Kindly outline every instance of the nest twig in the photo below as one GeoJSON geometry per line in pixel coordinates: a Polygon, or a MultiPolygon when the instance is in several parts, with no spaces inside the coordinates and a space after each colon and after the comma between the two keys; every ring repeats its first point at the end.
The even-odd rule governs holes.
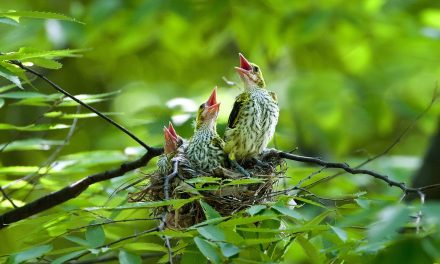
{"type": "MultiPolygon", "coordinates": [[[[195,196],[202,196],[204,201],[210,205],[223,216],[229,216],[252,205],[262,203],[273,198],[267,198],[269,193],[273,191],[280,178],[284,177],[287,167],[283,159],[276,155],[260,155],[256,161],[248,161],[241,165],[254,176],[250,179],[245,179],[243,175],[228,168],[219,167],[212,173],[208,173],[195,170],[187,160],[182,157],[178,157],[177,177],[172,177],[169,183],[165,181],[165,177],[156,171],[151,173],[148,184],[141,186],[140,191],[129,194],[129,201],[134,202],[157,201],[166,200],[167,196],[171,199],[186,199],[195,196]],[[205,177],[212,177],[213,181],[196,181],[201,177],[209,179],[205,177]],[[167,189],[166,193],[163,189],[167,189]]],[[[158,208],[152,212],[154,216],[160,216],[166,209],[168,212],[165,223],[168,228],[181,229],[201,222],[205,220],[205,216],[202,208],[198,200],[185,205],[177,210],[170,208],[158,208]]]]}

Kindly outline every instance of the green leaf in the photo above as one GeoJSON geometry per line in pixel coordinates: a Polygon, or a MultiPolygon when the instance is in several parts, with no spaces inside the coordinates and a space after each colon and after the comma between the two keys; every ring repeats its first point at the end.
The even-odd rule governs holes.
{"type": "Polygon", "coordinates": [[[228,243],[219,243],[221,251],[224,256],[228,258],[238,254],[240,252],[240,248],[232,244],[228,243]]]}
{"type": "Polygon", "coordinates": [[[284,215],[291,217],[295,219],[304,219],[303,216],[294,210],[284,206],[278,205],[273,205],[271,208],[279,212],[284,215]]]}
{"type": "Polygon", "coordinates": [[[52,130],[65,129],[70,127],[70,125],[62,124],[34,124],[26,126],[16,126],[11,124],[1,123],[0,124],[0,130],[8,130],[27,131],[43,131],[52,130]]]}
{"type": "Polygon", "coordinates": [[[245,210],[252,216],[257,214],[268,207],[264,206],[266,205],[254,205],[245,210]]]}
{"type": "Polygon", "coordinates": [[[239,217],[231,219],[220,224],[222,226],[234,226],[248,224],[263,221],[263,220],[274,219],[275,217],[271,215],[255,215],[257,216],[243,217],[239,217]]]}
{"type": "Polygon", "coordinates": [[[53,249],[53,245],[43,245],[41,246],[37,246],[18,253],[16,253],[12,255],[8,258],[7,264],[17,264],[40,257],[47,253],[53,249]]]}
{"type": "Polygon", "coordinates": [[[85,23],[79,21],[74,18],[72,18],[62,14],[49,12],[33,11],[16,11],[12,10],[14,11],[0,12],[0,17],[4,17],[12,19],[18,23],[20,18],[24,18],[45,19],[49,19],[64,20],[82,24],[84,24],[85,23]]]}
{"type": "Polygon", "coordinates": [[[177,209],[188,203],[195,201],[196,200],[201,198],[199,197],[190,197],[192,198],[184,199],[173,199],[164,201],[144,202],[140,202],[122,206],[114,207],[100,207],[88,208],[86,209],[91,211],[95,210],[123,210],[132,209],[149,208],[153,208],[171,205],[173,206],[173,208],[177,209]]]}
{"type": "Polygon", "coordinates": [[[77,57],[82,56],[77,53],[81,53],[88,50],[86,49],[69,49],[59,50],[39,51],[34,49],[22,48],[17,52],[12,52],[0,55],[0,61],[15,60],[26,61],[30,61],[30,59],[41,58],[51,59],[55,58],[64,57],[77,57]]]}
{"type": "Polygon", "coordinates": [[[70,241],[83,246],[86,247],[93,247],[90,244],[90,242],[81,238],[75,236],[67,235],[65,236],[64,237],[64,238],[70,241]]]}
{"type": "Polygon", "coordinates": [[[84,253],[88,251],[89,250],[81,250],[79,251],[72,252],[68,254],[67,254],[56,259],[52,261],[51,260],[51,264],[61,264],[66,262],[67,261],[77,257],[84,253]]]}
{"type": "Polygon", "coordinates": [[[62,64],[52,59],[42,58],[32,58],[34,59],[26,60],[36,65],[44,68],[51,69],[58,69],[62,68],[62,64]]]}
{"type": "Polygon", "coordinates": [[[49,96],[41,93],[24,91],[16,91],[18,92],[14,92],[4,93],[0,94],[1,99],[2,98],[15,99],[36,98],[44,98],[49,96]]]}
{"type": "Polygon", "coordinates": [[[30,139],[20,140],[14,141],[8,144],[9,143],[0,144],[0,149],[3,149],[4,152],[11,151],[16,151],[21,150],[19,151],[28,150],[50,150],[52,146],[56,146],[63,145],[65,141],[51,140],[47,140],[39,138],[32,138],[34,139],[30,139]]]}
{"type": "Polygon", "coordinates": [[[140,256],[136,254],[128,252],[124,250],[121,250],[119,253],[119,263],[122,264],[141,264],[142,262],[142,260],[140,256]]]}
{"type": "Polygon", "coordinates": [[[343,229],[333,226],[329,225],[330,227],[333,231],[339,238],[340,239],[344,242],[348,241],[347,240],[347,234],[343,229]]]}
{"type": "Polygon", "coordinates": [[[0,97],[0,108],[3,107],[4,103],[5,103],[4,99],[1,99],[0,97]]]}
{"type": "Polygon", "coordinates": [[[86,239],[90,246],[95,248],[104,245],[105,241],[105,235],[103,227],[100,225],[96,226],[92,226],[88,227],[87,228],[85,235],[86,239]]]}
{"type": "Polygon", "coordinates": [[[201,200],[199,200],[200,205],[201,205],[207,220],[211,219],[220,218],[221,218],[221,216],[219,212],[218,212],[212,207],[207,203],[201,200]]]}
{"type": "Polygon", "coordinates": [[[9,175],[18,175],[16,176],[26,175],[26,174],[38,172],[41,169],[37,166],[0,166],[0,174],[9,175]]]}
{"type": "Polygon", "coordinates": [[[404,224],[409,220],[409,210],[403,205],[397,205],[391,206],[385,208],[379,212],[379,221],[372,225],[368,231],[368,236],[371,240],[375,242],[383,239],[389,236],[397,235],[396,231],[404,224]]]}
{"type": "Polygon", "coordinates": [[[8,80],[21,89],[23,89],[21,82],[18,76],[12,72],[8,69],[1,65],[0,66],[0,76],[1,76],[8,80]]]}
{"type": "Polygon", "coordinates": [[[245,179],[241,179],[233,180],[226,184],[224,184],[225,186],[236,185],[243,185],[259,183],[263,182],[263,180],[258,178],[249,178],[245,179]]]}
{"type": "Polygon", "coordinates": [[[222,228],[218,226],[210,225],[202,227],[201,227],[196,230],[202,235],[202,236],[211,241],[227,242],[237,244],[241,243],[244,239],[236,233],[231,229],[226,227],[227,228],[222,228]]]}
{"type": "Polygon", "coordinates": [[[306,239],[302,236],[298,235],[295,239],[298,243],[303,249],[309,258],[310,262],[313,263],[321,263],[318,250],[306,239]]]}
{"type": "Polygon", "coordinates": [[[311,200],[301,197],[295,197],[294,200],[301,201],[305,203],[306,203],[317,206],[318,207],[320,207],[325,209],[327,208],[323,205],[311,200]]]}
{"type": "Polygon", "coordinates": [[[214,263],[222,263],[222,260],[220,256],[219,257],[218,249],[214,244],[203,239],[199,237],[194,237],[194,241],[201,253],[210,261],[214,263]]]}
{"type": "Polygon", "coordinates": [[[122,247],[130,251],[152,251],[167,252],[167,249],[162,245],[157,244],[153,243],[140,242],[134,243],[126,244],[122,247]]]}
{"type": "Polygon", "coordinates": [[[194,184],[197,183],[217,183],[221,181],[221,178],[214,177],[210,177],[204,176],[202,177],[198,177],[185,180],[185,182],[194,184]]]}

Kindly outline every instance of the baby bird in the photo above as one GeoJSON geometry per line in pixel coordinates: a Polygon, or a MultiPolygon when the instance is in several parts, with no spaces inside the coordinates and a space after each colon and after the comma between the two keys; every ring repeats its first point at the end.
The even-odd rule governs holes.
{"type": "Polygon", "coordinates": [[[225,154],[223,150],[224,142],[217,133],[216,128],[216,124],[220,103],[217,103],[217,89],[215,88],[207,101],[200,105],[197,115],[194,135],[189,139],[185,153],[187,158],[190,162],[194,169],[209,173],[210,173],[216,168],[220,166],[224,166],[225,160],[225,154]]]}
{"type": "Polygon", "coordinates": [[[255,64],[251,63],[241,54],[239,54],[240,60],[240,67],[235,68],[244,84],[244,90],[241,94],[237,96],[232,110],[229,117],[228,124],[224,135],[225,145],[224,151],[227,153],[232,165],[247,176],[249,175],[237,162],[241,162],[247,159],[255,158],[258,155],[267,147],[268,143],[273,137],[278,120],[279,115],[279,111],[276,94],[265,89],[266,85],[260,68],[255,64]]]}

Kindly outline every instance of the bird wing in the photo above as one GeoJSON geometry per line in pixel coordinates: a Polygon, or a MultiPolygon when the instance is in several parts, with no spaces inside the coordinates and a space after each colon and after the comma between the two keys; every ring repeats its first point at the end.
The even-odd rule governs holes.
{"type": "Polygon", "coordinates": [[[243,104],[246,100],[247,97],[248,99],[248,95],[247,93],[243,93],[238,96],[237,97],[234,103],[233,108],[229,116],[228,123],[228,127],[230,128],[234,128],[236,124],[238,119],[239,113],[243,105],[243,104]]]}
{"type": "Polygon", "coordinates": [[[277,103],[278,103],[278,101],[276,93],[275,93],[271,91],[269,91],[269,93],[273,100],[277,103]]]}

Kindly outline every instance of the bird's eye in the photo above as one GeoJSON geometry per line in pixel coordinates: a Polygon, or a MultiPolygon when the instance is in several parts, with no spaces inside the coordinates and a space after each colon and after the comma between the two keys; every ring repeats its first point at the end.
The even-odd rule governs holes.
{"type": "Polygon", "coordinates": [[[259,71],[259,67],[257,66],[253,66],[253,71],[256,73],[260,72],[259,71]]]}

